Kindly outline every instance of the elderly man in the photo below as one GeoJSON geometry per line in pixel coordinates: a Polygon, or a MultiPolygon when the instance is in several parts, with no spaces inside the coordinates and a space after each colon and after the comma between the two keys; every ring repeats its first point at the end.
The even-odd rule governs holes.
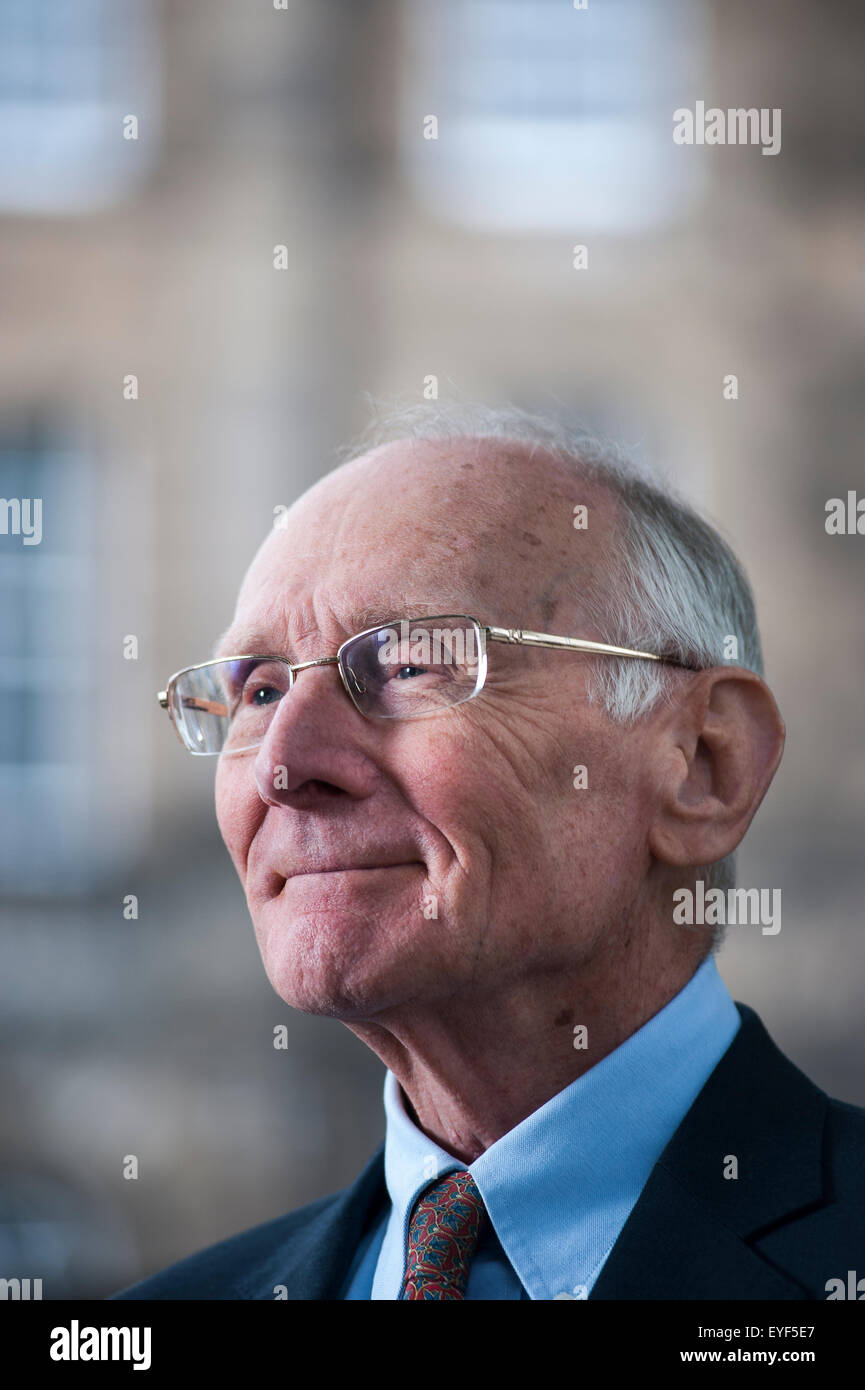
{"type": "MultiPolygon", "coordinates": [[[[277,994],[296,1009],[340,1019],[385,1063],[386,1141],[350,1188],[216,1245],[114,1296],[131,1299],[818,1299],[862,1257],[865,1112],[828,1098],[776,1048],[753,1010],[732,1000],[714,965],[726,903],[734,901],[733,858],[782,757],[784,726],[762,672],[751,591],[736,559],[714,530],[680,501],[560,425],[518,412],[426,407],[397,420],[385,438],[307,491],[264,542],[243,583],[234,619],[212,662],[177,673],[162,697],[189,751],[217,755],[216,806],[220,829],[243,885],[266,972],[277,994]],[[684,900],[715,910],[682,913],[684,900]]],[[[770,951],[778,924],[751,922],[770,951]]]]}

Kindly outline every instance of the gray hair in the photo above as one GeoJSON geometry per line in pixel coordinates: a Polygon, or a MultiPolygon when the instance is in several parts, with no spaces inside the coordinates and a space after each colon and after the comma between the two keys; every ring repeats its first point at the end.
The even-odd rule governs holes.
{"type": "MultiPolygon", "coordinates": [[[[735,663],[763,676],[762,650],[752,591],[740,562],[722,536],[661,478],[648,476],[616,446],[559,417],[537,414],[510,405],[500,408],[465,402],[380,402],[367,397],[374,413],[369,427],[341,456],[345,462],[377,446],[400,439],[435,440],[479,438],[515,441],[550,454],[583,477],[603,485],[619,503],[621,544],[613,558],[614,572],[603,585],[580,588],[580,600],[608,643],[655,652],[703,668],[731,659],[725,644],[736,639],[735,663]]],[[[672,669],[634,660],[605,658],[592,663],[588,698],[601,702],[612,719],[626,724],[640,718],[671,693],[672,669]]],[[[735,855],[730,855],[698,871],[708,886],[726,891],[735,884],[735,855]]],[[[711,945],[717,951],[724,933],[720,928],[711,945]]]]}

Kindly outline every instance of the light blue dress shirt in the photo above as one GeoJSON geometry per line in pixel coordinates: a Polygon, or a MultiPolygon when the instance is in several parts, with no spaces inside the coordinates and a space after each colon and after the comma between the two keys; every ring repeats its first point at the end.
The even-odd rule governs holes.
{"type": "MultiPolygon", "coordinates": [[[[663,1009],[611,1053],[488,1148],[469,1168],[491,1219],[471,1264],[466,1299],[546,1299],[587,1297],[664,1148],[733,1039],[742,1021],[711,955],[683,988],[663,1009]]],[[[429,1139],[408,1116],[397,1079],[387,1070],[384,1088],[386,1118],[385,1177],[391,1204],[355,1254],[342,1297],[349,1300],[397,1300],[401,1294],[409,1217],[418,1195],[436,1179],[467,1166],[429,1139]]]]}

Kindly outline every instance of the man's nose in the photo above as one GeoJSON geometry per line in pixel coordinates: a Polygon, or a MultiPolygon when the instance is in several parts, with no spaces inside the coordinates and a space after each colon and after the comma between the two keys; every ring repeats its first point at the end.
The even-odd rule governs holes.
{"type": "Polygon", "coordinates": [[[370,795],[381,776],[363,746],[364,736],[369,737],[369,722],[356,710],[345,691],[336,665],[309,666],[296,673],[293,687],[281,697],[255,760],[255,779],[259,797],[268,805],[311,809],[342,796],[357,799],[370,795]]]}

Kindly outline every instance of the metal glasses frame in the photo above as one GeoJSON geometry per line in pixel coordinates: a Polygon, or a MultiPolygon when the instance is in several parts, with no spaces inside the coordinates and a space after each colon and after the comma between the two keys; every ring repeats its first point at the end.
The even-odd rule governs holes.
{"type": "MultiPolygon", "coordinates": [[[[468,615],[458,614],[428,615],[409,620],[412,624],[423,625],[439,621],[458,619],[472,624],[481,633],[481,651],[484,655],[487,641],[560,650],[584,651],[596,654],[646,660],[690,670],[699,669],[675,658],[593,641],[538,632],[524,629],[487,625],[468,615]]],[[[293,686],[297,672],[314,667],[337,664],[343,686],[354,706],[363,717],[373,719],[377,717],[361,710],[347,681],[341,659],[343,651],[352,643],[379,630],[398,626],[404,620],[398,618],[376,624],[348,638],[339,647],[335,655],[294,663],[274,654],[250,653],[215,658],[183,668],[170,677],[164,690],[157,692],[158,704],[168,711],[178,737],[185,748],[190,752],[177,727],[171,706],[172,694],[177,681],[186,674],[223,661],[267,660],[280,662],[290,670],[289,689],[293,686]]],[[[475,698],[483,688],[487,676],[484,668],[479,685],[468,699],[475,698]]],[[[212,702],[191,699],[190,706],[201,709],[209,706],[212,702]]]]}

